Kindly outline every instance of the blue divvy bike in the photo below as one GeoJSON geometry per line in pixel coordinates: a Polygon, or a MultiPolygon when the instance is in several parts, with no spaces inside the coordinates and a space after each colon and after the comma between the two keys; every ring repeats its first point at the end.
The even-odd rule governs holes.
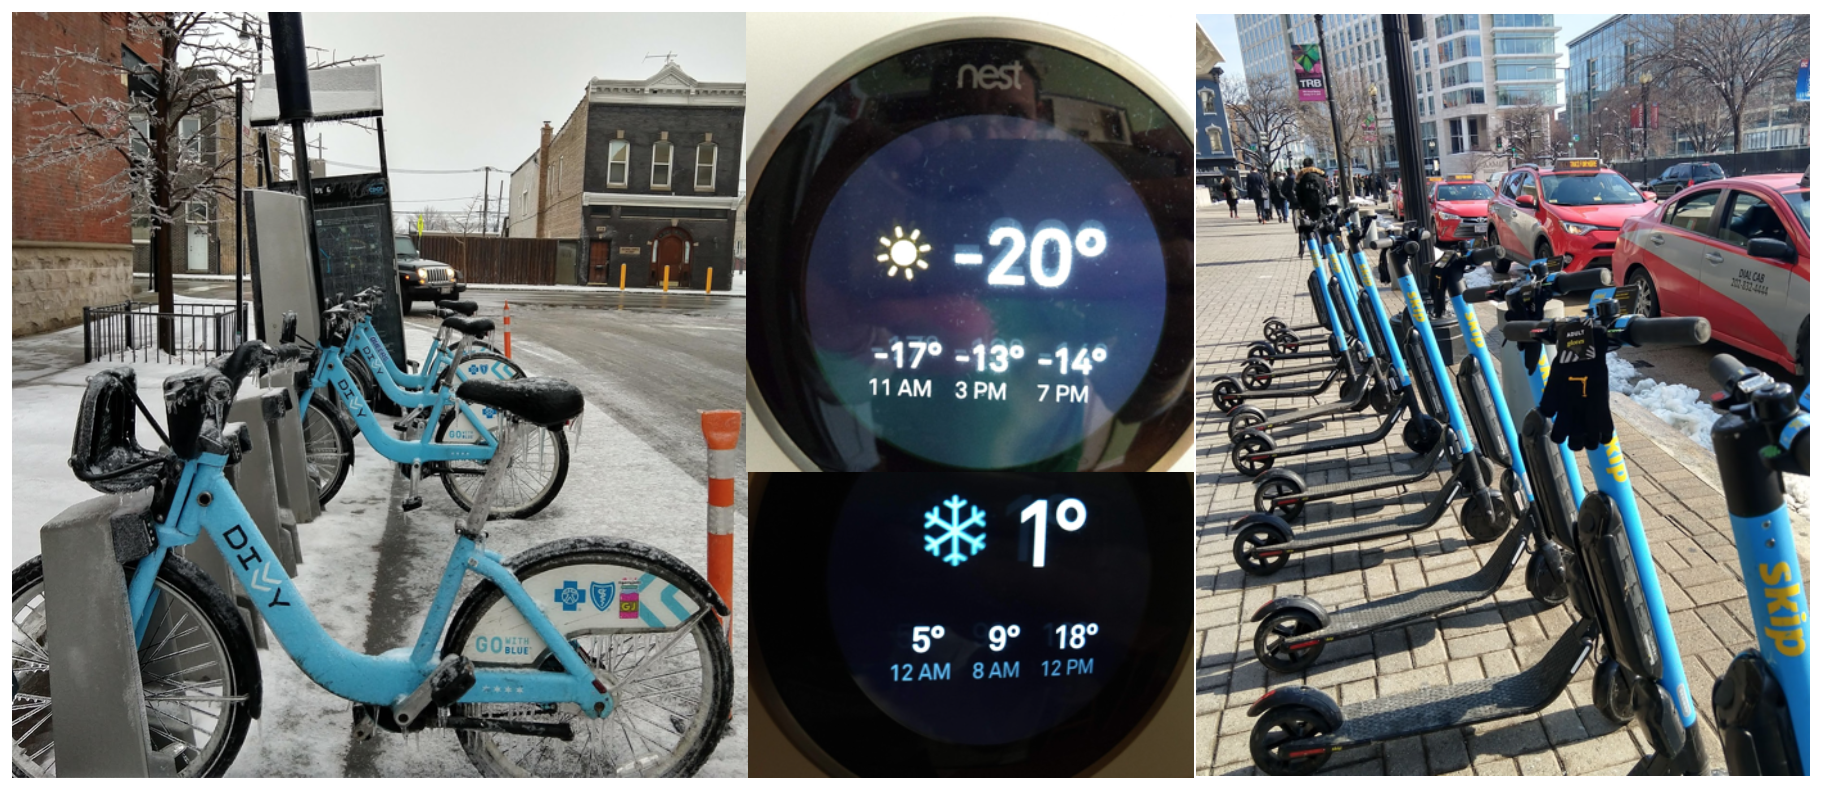
{"type": "Polygon", "coordinates": [[[446,317],[442,325],[456,334],[456,343],[435,346],[430,362],[445,362],[438,370],[425,369],[420,373],[436,375],[424,389],[415,391],[396,382],[397,373],[368,320],[368,305],[352,300],[325,312],[311,377],[300,389],[307,450],[323,501],[335,496],[352,465],[352,425],[380,455],[401,464],[412,485],[403,505],[408,511],[423,505],[417,489],[423,475],[438,475],[451,499],[466,511],[472,504],[486,462],[507,451],[508,474],[495,498],[494,518],[529,518],[543,509],[558,495],[568,472],[569,448],[562,428],[543,429],[517,439],[512,447],[501,446],[497,438],[500,421],[491,408],[470,406],[456,394],[461,385],[481,380],[517,379],[524,374],[508,360],[489,352],[472,352],[473,342],[494,329],[492,321],[482,318],[446,317]],[[393,428],[399,438],[382,425],[351,367],[351,362],[366,362],[382,394],[408,412],[393,428]]]}
{"type": "MultiPolygon", "coordinates": [[[[173,752],[180,775],[220,775],[229,768],[262,704],[261,673],[250,632],[223,588],[173,550],[205,538],[215,545],[288,655],[315,683],[354,703],[354,735],[362,741],[378,731],[454,730],[469,759],[484,775],[690,775],[717,745],[729,718],[734,669],[721,622],[729,610],[703,578],[680,560],[644,544],[608,537],[573,538],[542,545],[508,559],[484,546],[489,498],[509,473],[505,458],[491,460],[469,513],[455,524],[455,544],[414,645],[369,656],[354,652],[326,634],[224,475],[247,450],[246,429],[225,421],[237,387],[252,370],[270,363],[271,349],[251,340],[229,357],[165,381],[170,447],[155,453],[135,440],[135,375],[123,367],[90,377],[70,460],[78,477],[114,497],[96,499],[138,508],[124,532],[117,516],[116,535],[146,551],[124,565],[152,747],[173,752]],[[466,595],[458,595],[470,573],[481,579],[466,595]]],[[[53,644],[40,561],[36,557],[14,570],[14,775],[54,776],[57,762],[48,644],[53,644]]],[[[463,402],[499,412],[502,444],[559,426],[584,408],[580,391],[555,379],[466,382],[454,391],[463,402]]]]}

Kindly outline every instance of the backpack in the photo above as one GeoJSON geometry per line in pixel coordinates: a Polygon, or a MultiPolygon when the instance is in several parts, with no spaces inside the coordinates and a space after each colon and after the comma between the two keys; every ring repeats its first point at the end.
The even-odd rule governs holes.
{"type": "Polygon", "coordinates": [[[1310,216],[1316,217],[1322,214],[1326,199],[1327,189],[1323,174],[1315,170],[1302,172],[1297,179],[1295,189],[1295,197],[1298,204],[1310,216]]]}

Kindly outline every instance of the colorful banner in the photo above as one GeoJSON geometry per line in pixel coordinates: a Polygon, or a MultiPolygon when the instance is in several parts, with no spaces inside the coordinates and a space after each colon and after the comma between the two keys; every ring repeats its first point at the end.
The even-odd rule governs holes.
{"type": "Polygon", "coordinates": [[[1803,102],[1810,102],[1809,67],[1809,59],[1803,59],[1800,65],[1797,77],[1796,100],[1803,102]]]}
{"type": "Polygon", "coordinates": [[[1300,101],[1325,101],[1327,98],[1320,44],[1297,44],[1292,47],[1293,74],[1300,101]]]}

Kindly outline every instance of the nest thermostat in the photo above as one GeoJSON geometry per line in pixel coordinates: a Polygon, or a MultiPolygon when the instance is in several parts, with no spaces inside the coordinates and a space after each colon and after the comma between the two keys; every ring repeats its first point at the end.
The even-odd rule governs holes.
{"type": "Polygon", "coordinates": [[[748,386],[750,407],[773,441],[802,470],[1148,470],[1169,465],[1189,449],[1192,417],[1192,196],[1194,152],[1183,110],[1152,77],[1112,50],[1066,30],[1024,21],[968,19],[927,24],[873,42],[829,69],[791,101],[758,142],[750,161],[748,386]]]}
{"type": "Polygon", "coordinates": [[[756,693],[799,750],[829,773],[869,776],[1058,776],[1092,771],[1149,722],[1185,664],[1191,629],[1191,605],[1184,595],[1191,554],[1184,537],[1191,505],[1190,479],[1182,474],[910,473],[845,475],[777,474],[757,490],[752,553],[755,572],[793,573],[777,604],[752,608],[756,693]]]}

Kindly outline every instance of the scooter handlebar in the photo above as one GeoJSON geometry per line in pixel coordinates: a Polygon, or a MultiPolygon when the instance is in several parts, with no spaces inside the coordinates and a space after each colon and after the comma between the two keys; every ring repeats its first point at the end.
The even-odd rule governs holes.
{"type": "Polygon", "coordinates": [[[1469,288],[1464,291],[1463,296],[1467,302],[1476,303],[1499,299],[1508,293],[1516,284],[1515,280],[1508,280],[1485,286],[1469,288]]]}
{"type": "Polygon", "coordinates": [[[1710,324],[1708,319],[1700,317],[1658,318],[1637,318],[1631,320],[1624,329],[1623,338],[1628,344],[1637,346],[1654,345],[1700,345],[1710,340],[1710,324]]]}
{"type": "Polygon", "coordinates": [[[1502,333],[1506,340],[1515,341],[1531,340],[1535,331],[1546,327],[1543,321],[1528,320],[1505,321],[1500,328],[1502,333]]]}
{"type": "Polygon", "coordinates": [[[1595,290],[1612,286],[1612,275],[1608,269],[1594,269],[1571,273],[1560,273],[1552,277],[1555,287],[1562,294],[1595,290]]]}
{"type": "Polygon", "coordinates": [[[1738,381],[1756,371],[1746,366],[1734,356],[1729,354],[1719,354],[1712,359],[1708,366],[1709,373],[1720,386],[1728,389],[1738,381]]]}
{"type": "Polygon", "coordinates": [[[1470,261],[1476,264],[1485,264],[1490,263],[1498,259],[1501,254],[1501,247],[1486,247],[1473,250],[1469,253],[1468,257],[1470,261]]]}

